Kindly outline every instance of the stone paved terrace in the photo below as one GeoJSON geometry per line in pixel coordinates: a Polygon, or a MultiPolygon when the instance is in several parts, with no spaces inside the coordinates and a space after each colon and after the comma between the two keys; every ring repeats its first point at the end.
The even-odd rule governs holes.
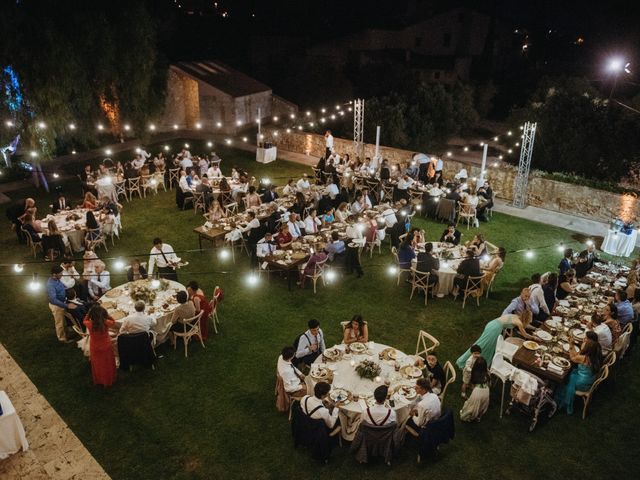
{"type": "Polygon", "coordinates": [[[1,343],[0,346],[0,390],[6,391],[24,426],[29,444],[28,451],[15,454],[4,460],[0,460],[0,479],[7,480],[101,480],[110,478],[98,463],[52,407],[13,359],[1,343]]]}

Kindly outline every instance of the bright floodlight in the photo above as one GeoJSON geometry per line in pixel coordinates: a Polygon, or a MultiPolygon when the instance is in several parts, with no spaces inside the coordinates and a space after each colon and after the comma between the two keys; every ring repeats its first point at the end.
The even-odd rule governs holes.
{"type": "Polygon", "coordinates": [[[625,63],[623,59],[617,57],[609,60],[608,66],[608,70],[611,72],[616,73],[620,73],[623,69],[625,65],[625,63]]]}

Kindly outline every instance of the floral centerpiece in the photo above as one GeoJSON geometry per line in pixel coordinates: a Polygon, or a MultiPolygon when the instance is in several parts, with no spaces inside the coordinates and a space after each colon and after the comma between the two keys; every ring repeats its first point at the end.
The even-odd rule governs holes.
{"type": "Polygon", "coordinates": [[[130,296],[133,301],[141,300],[148,304],[152,304],[155,299],[158,291],[165,291],[169,286],[169,282],[161,278],[158,288],[153,288],[150,286],[150,282],[146,281],[140,282],[136,282],[131,286],[130,291],[130,296]]]}
{"type": "Polygon", "coordinates": [[[364,360],[354,368],[361,378],[365,378],[373,380],[379,375],[381,371],[381,367],[376,363],[370,360],[364,360]]]}
{"type": "Polygon", "coordinates": [[[77,214],[75,213],[71,213],[65,217],[65,219],[67,222],[80,220],[81,217],[77,214]]]}
{"type": "Polygon", "coordinates": [[[450,260],[454,258],[454,253],[452,250],[448,249],[441,251],[441,255],[440,255],[443,260],[450,260]]]}

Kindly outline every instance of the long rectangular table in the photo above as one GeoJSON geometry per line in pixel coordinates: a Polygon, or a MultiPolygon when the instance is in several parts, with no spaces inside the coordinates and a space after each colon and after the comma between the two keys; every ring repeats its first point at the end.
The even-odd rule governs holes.
{"type": "Polygon", "coordinates": [[[543,368],[536,363],[536,358],[535,351],[529,350],[522,346],[521,345],[512,358],[512,363],[516,366],[532,373],[544,380],[549,380],[555,383],[559,384],[563,383],[565,379],[571,370],[570,368],[563,370],[563,374],[560,374],[555,371],[543,368]]]}
{"type": "Polygon", "coordinates": [[[200,226],[193,229],[193,232],[198,235],[199,249],[202,250],[202,240],[210,241],[213,247],[219,239],[223,239],[226,232],[225,230],[217,228],[206,229],[204,226],[200,226]]]}

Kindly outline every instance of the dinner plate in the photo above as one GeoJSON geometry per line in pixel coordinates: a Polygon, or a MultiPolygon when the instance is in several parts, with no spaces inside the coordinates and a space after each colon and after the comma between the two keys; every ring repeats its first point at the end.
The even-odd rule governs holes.
{"type": "Polygon", "coordinates": [[[403,370],[405,375],[411,378],[418,378],[422,376],[422,370],[415,366],[410,366],[406,366],[403,370]]]}
{"type": "Polygon", "coordinates": [[[332,401],[336,402],[343,401],[347,401],[349,398],[350,393],[346,390],[341,388],[335,388],[330,391],[329,395],[332,401]]]}
{"type": "Polygon", "coordinates": [[[573,329],[572,332],[573,335],[576,339],[580,340],[584,339],[586,334],[585,331],[577,328],[575,329],[573,329]]]}
{"type": "MultiPolygon", "coordinates": [[[[569,352],[569,344],[567,343],[563,343],[563,349],[565,352],[569,352]]],[[[577,345],[573,345],[574,351],[578,352],[579,351],[579,347],[577,345]]]]}
{"type": "Polygon", "coordinates": [[[339,349],[335,348],[329,348],[324,351],[324,355],[326,358],[333,359],[337,358],[340,354],[341,353],[339,349]]]}
{"type": "Polygon", "coordinates": [[[327,368],[323,367],[318,367],[320,368],[315,368],[311,370],[311,376],[316,379],[321,380],[322,380],[326,379],[329,375],[329,371],[327,368]]]}
{"type": "Polygon", "coordinates": [[[537,342],[528,340],[530,341],[528,341],[523,342],[523,344],[524,348],[534,351],[538,349],[539,348],[539,344],[537,342]]]}
{"type": "Polygon", "coordinates": [[[115,289],[112,289],[105,293],[105,296],[109,298],[114,298],[120,296],[121,294],[122,293],[115,289]]]}
{"type": "Polygon", "coordinates": [[[397,393],[403,397],[408,400],[410,400],[416,397],[417,395],[415,388],[411,387],[400,387],[397,392],[397,393]]]}
{"type": "MultiPolygon", "coordinates": [[[[376,401],[374,397],[368,397],[365,401],[366,403],[369,407],[373,407],[376,403],[376,401]]],[[[388,400],[385,400],[384,405],[386,408],[390,408],[390,404],[389,404],[388,400]]]]}
{"type": "Polygon", "coordinates": [[[570,361],[562,357],[555,357],[551,360],[553,364],[564,369],[569,368],[571,365],[570,361]]]}
{"type": "Polygon", "coordinates": [[[367,348],[365,344],[359,342],[355,342],[351,344],[350,345],[350,349],[355,353],[361,353],[367,350],[367,348]]]}
{"type": "Polygon", "coordinates": [[[533,334],[543,341],[548,341],[552,340],[552,336],[549,332],[542,330],[536,330],[533,334]]]}

